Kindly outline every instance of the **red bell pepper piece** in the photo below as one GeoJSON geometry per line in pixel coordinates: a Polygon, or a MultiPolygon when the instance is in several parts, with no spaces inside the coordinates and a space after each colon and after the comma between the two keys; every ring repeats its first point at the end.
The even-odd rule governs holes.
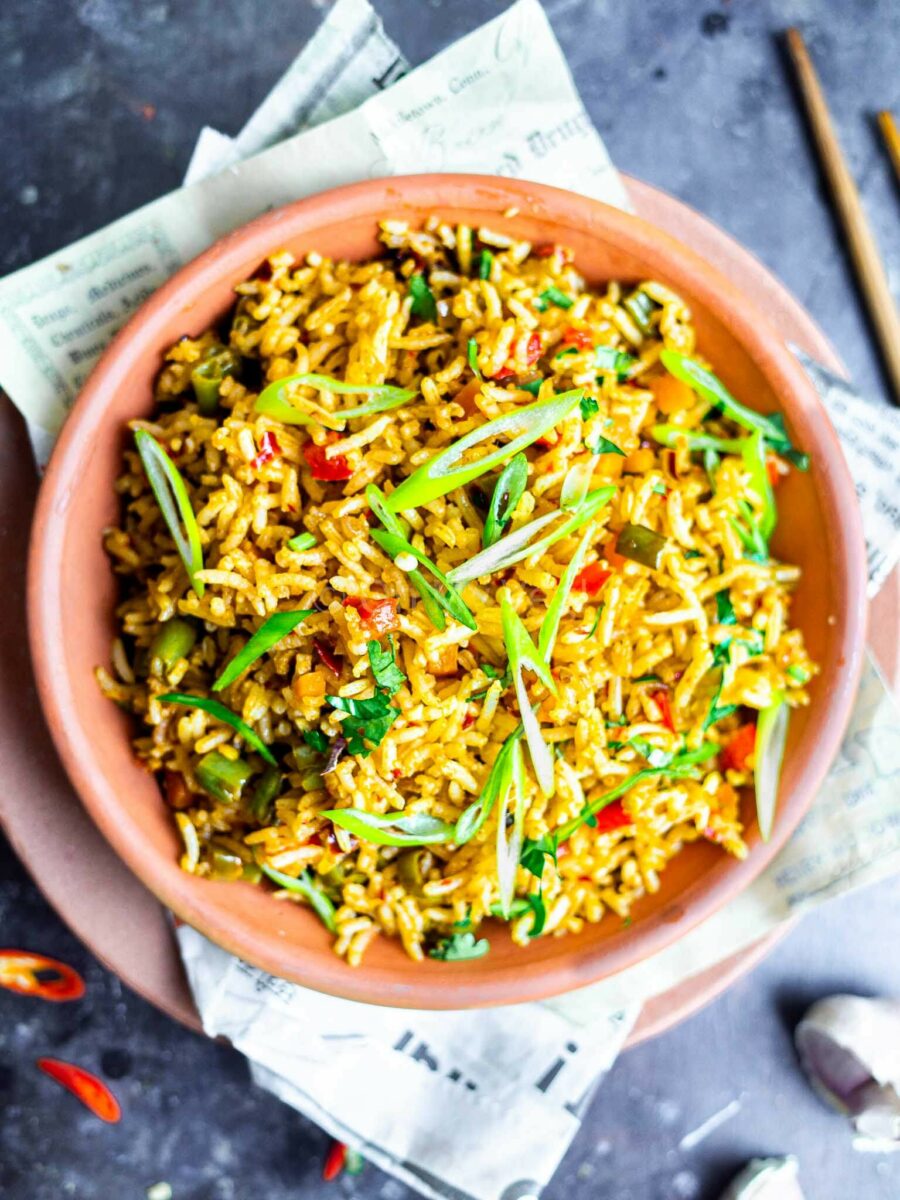
{"type": "Polygon", "coordinates": [[[267,463],[282,456],[282,451],[275,434],[266,430],[261,436],[259,452],[250,463],[251,468],[258,470],[267,463]]]}
{"type": "Polygon", "coordinates": [[[741,726],[733,735],[722,752],[721,756],[722,764],[725,769],[732,769],[742,771],[746,769],[747,760],[754,751],[756,736],[756,724],[751,722],[741,726]]]}
{"type": "Polygon", "coordinates": [[[114,1095],[105,1083],[90,1072],[78,1066],[53,1058],[41,1058],[36,1061],[39,1068],[74,1095],[95,1115],[105,1122],[112,1123],[118,1122],[121,1116],[121,1108],[114,1095]]]}
{"type": "MultiPolygon", "coordinates": [[[[353,473],[348,464],[346,457],[340,454],[330,457],[326,456],[326,448],[309,441],[303,446],[302,451],[314,479],[327,482],[348,480],[353,473]]],[[[330,441],[337,440],[335,435],[330,441]]]]}
{"type": "Polygon", "coordinates": [[[0,953],[0,986],[18,994],[27,995],[54,1002],[60,1002],[79,999],[85,992],[85,982],[74,969],[57,960],[18,949],[2,949],[0,953]]]}
{"type": "Polygon", "coordinates": [[[359,614],[361,621],[369,626],[371,630],[379,634],[383,634],[395,631],[399,626],[396,608],[398,602],[393,598],[375,599],[352,596],[343,599],[343,606],[355,608],[359,614]]]}
{"type": "Polygon", "coordinates": [[[604,833],[632,824],[633,818],[625,812],[621,800],[616,800],[595,814],[596,826],[595,832],[604,833]]]}
{"type": "Polygon", "coordinates": [[[500,368],[492,378],[496,382],[498,382],[513,377],[515,373],[514,370],[505,365],[500,368]]]}
{"type": "Polygon", "coordinates": [[[598,562],[589,564],[577,573],[573,581],[573,589],[580,592],[584,592],[591,596],[596,596],[613,573],[600,566],[598,562]]]}
{"type": "Polygon", "coordinates": [[[675,729],[668,692],[661,689],[651,693],[650,697],[659,708],[662,715],[662,722],[670,731],[675,732],[675,729]]]}
{"type": "Polygon", "coordinates": [[[562,341],[564,345],[570,346],[574,346],[581,350],[585,350],[593,348],[593,337],[589,331],[569,326],[563,332],[562,341]]]}
{"type": "Polygon", "coordinates": [[[539,359],[542,352],[542,342],[539,334],[535,331],[530,336],[527,343],[525,354],[525,358],[528,365],[531,365],[539,359]]]}

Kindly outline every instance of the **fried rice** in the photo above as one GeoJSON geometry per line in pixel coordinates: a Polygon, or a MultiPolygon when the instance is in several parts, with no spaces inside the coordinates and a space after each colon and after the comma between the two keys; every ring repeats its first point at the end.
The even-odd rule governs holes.
{"type": "MultiPolygon", "coordinates": [[[[136,715],[136,755],[159,779],[185,843],[181,866],[199,877],[277,884],[279,899],[313,906],[334,931],[334,950],[354,966],[379,934],[399,938],[409,957],[471,957],[487,951],[482,921],[500,914],[515,943],[576,932],[603,919],[626,920],[634,900],[659,888],[661,871],[685,845],[703,838],[743,858],[742,793],[754,781],[756,717],[778,702],[804,706],[814,667],[789,616],[798,571],[752,541],[763,518],[743,454],[699,448],[678,430],[732,443],[747,430],[661,364],[663,350],[701,362],[688,307],[660,282],[587,286],[564,246],[532,246],[497,230],[448,226],[435,217],[422,228],[384,221],[382,256],[363,263],[277,253],[245,284],[225,325],[172,345],[158,380],[154,416],[131,423],[169,453],[196,521],[202,564],[189,573],[135,448],[124,452],[121,522],[104,539],[123,589],[111,670],[97,669],[104,692],[136,715]],[[474,629],[416,589],[417,558],[379,540],[369,484],[386,496],[458,440],[493,419],[577,389],[578,404],[526,448],[527,483],[499,530],[501,541],[540,517],[552,532],[562,497],[615,489],[581,526],[528,556],[457,586],[474,629]],[[552,785],[540,787],[520,725],[523,694],[510,676],[509,609],[538,645],[554,597],[575,554],[582,556],[564,603],[546,678],[524,665],[524,688],[552,762],[552,785]],[[289,383],[281,396],[307,423],[286,423],[256,405],[272,382],[310,373],[350,385],[409,389],[402,405],[342,420],[348,398],[322,383],[289,383]],[[510,807],[491,798],[503,745],[526,745],[520,798],[523,842],[504,896],[498,872],[498,823],[513,824],[510,807]],[[477,810],[474,835],[416,840],[408,820],[393,844],[366,838],[366,816],[428,817],[431,829],[454,829],[477,810]],[[213,682],[271,616],[310,611],[218,692],[213,682]],[[245,723],[276,766],[217,712],[161,696],[216,699],[245,723]],[[366,699],[381,707],[382,721],[358,720],[366,699]],[[665,768],[705,746],[689,770],[665,768]],[[340,823],[345,809],[364,823],[340,823]]],[[[442,572],[459,574],[481,549],[499,471],[493,470],[396,514],[409,547],[442,572]]],[[[793,467],[770,447],[765,462],[770,488],[793,467]]]]}

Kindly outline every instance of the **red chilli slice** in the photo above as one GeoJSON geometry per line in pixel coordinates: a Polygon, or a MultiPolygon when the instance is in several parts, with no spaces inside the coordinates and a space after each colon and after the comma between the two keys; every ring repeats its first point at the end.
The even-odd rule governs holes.
{"type": "Polygon", "coordinates": [[[668,694],[665,690],[660,689],[651,693],[650,697],[660,710],[662,718],[662,722],[672,733],[676,732],[668,694]]]}
{"type": "Polygon", "coordinates": [[[574,591],[584,592],[591,596],[596,596],[610,577],[612,572],[602,567],[596,562],[588,565],[576,574],[572,584],[574,591]]]}
{"type": "Polygon", "coordinates": [[[313,639],[313,649],[324,666],[336,676],[340,677],[342,670],[342,661],[326,643],[319,639],[313,639]]]}
{"type": "Polygon", "coordinates": [[[2,949],[0,953],[0,986],[18,994],[32,996],[52,1002],[61,1002],[79,999],[85,993],[85,983],[77,971],[60,961],[18,949],[2,949]]]}
{"type": "Polygon", "coordinates": [[[338,1141],[333,1141],[329,1149],[324,1162],[322,1173],[323,1181],[330,1182],[334,1180],[343,1172],[347,1156],[347,1145],[338,1141]]]}
{"type": "Polygon", "coordinates": [[[107,1123],[117,1123],[121,1116],[121,1108],[114,1095],[104,1082],[90,1072],[78,1066],[53,1058],[39,1058],[37,1062],[37,1067],[74,1095],[96,1116],[107,1123]]]}
{"type": "Polygon", "coordinates": [[[251,468],[258,470],[267,463],[282,456],[282,451],[274,433],[265,430],[260,439],[260,450],[250,464],[251,468]]]}
{"type": "Polygon", "coordinates": [[[633,823],[633,818],[626,813],[620,800],[616,800],[595,814],[596,824],[595,833],[606,833],[633,823]]]}
{"type": "Polygon", "coordinates": [[[380,634],[396,631],[399,627],[399,621],[397,615],[397,600],[391,598],[375,599],[351,596],[343,600],[343,606],[355,608],[359,615],[362,622],[369,626],[371,630],[380,634]]]}

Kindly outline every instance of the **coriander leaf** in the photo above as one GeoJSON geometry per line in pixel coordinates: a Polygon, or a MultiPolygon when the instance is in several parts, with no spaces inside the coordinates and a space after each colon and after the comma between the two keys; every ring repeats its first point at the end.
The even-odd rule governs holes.
{"type": "Polygon", "coordinates": [[[529,939],[535,938],[541,934],[544,928],[546,920],[546,907],[542,896],[539,892],[538,894],[530,894],[525,897],[527,903],[534,913],[534,920],[531,928],[528,934],[529,939]]]}
{"type": "Polygon", "coordinates": [[[411,310],[412,314],[428,321],[434,322],[437,317],[437,308],[434,296],[423,274],[419,273],[412,276],[409,281],[409,292],[412,299],[411,310]]]}
{"type": "Polygon", "coordinates": [[[730,625],[736,624],[736,617],[729,590],[722,590],[716,594],[717,621],[719,624],[730,625]]]}
{"type": "Polygon", "coordinates": [[[328,753],[330,743],[325,734],[320,729],[311,729],[303,732],[302,736],[307,745],[308,745],[318,752],[324,754],[328,753]]]}
{"type": "Polygon", "coordinates": [[[378,692],[375,696],[365,699],[346,698],[337,696],[326,696],[326,701],[335,709],[346,714],[342,727],[348,742],[347,752],[365,758],[381,743],[396,717],[400,715],[400,710],[392,706],[384,692],[378,692]]]}
{"type": "Polygon", "coordinates": [[[663,767],[668,765],[674,757],[674,753],[665,751],[655,746],[642,737],[637,736],[630,739],[627,744],[644,757],[651,767],[663,767]]]}
{"type": "Polygon", "coordinates": [[[524,840],[520,857],[520,864],[530,873],[540,880],[543,875],[545,857],[550,857],[551,861],[556,865],[558,845],[553,835],[545,834],[538,840],[528,839],[524,840]]]}
{"type": "Polygon", "coordinates": [[[626,353],[610,346],[596,346],[595,351],[595,365],[598,369],[616,371],[618,382],[624,382],[628,377],[630,371],[637,361],[626,353]]]}
{"type": "Polygon", "coordinates": [[[394,644],[392,636],[388,635],[388,648],[384,648],[377,640],[368,641],[367,648],[368,656],[377,686],[392,696],[403,686],[407,678],[402,670],[396,665],[394,644]]]}
{"type": "Polygon", "coordinates": [[[585,422],[592,416],[599,412],[599,406],[597,400],[589,396],[583,396],[580,402],[580,409],[582,418],[585,422]]]}
{"type": "Polygon", "coordinates": [[[587,447],[593,454],[605,454],[610,453],[625,457],[625,452],[614,443],[602,435],[598,435],[594,440],[586,440],[587,447]]]}
{"type": "Polygon", "coordinates": [[[481,958],[489,952],[490,944],[486,938],[476,939],[474,933],[470,932],[453,933],[450,937],[441,939],[433,949],[429,951],[429,956],[435,959],[448,962],[459,961],[481,958]]]}

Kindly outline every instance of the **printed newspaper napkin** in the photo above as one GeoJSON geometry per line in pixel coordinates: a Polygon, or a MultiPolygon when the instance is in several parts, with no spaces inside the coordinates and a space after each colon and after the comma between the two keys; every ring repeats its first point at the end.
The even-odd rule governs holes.
{"type": "MultiPolygon", "coordinates": [[[[476,1012],[431,1013],[371,1008],[294,987],[231,957],[185,926],[177,934],[205,1030],[229,1039],[249,1057],[255,1079],[387,1170],[429,1196],[516,1200],[539,1193],[569,1144],[594,1084],[614,1059],[644,1001],[751,943],[792,915],[850,888],[900,870],[900,718],[873,668],[868,666],[844,749],[812,813],[777,862],[743,897],[656,958],[610,980],[551,1002],[476,1012]]],[[[0,382],[27,417],[40,463],[89,370],[116,329],[159,283],[218,236],[271,207],[346,181],[426,170],[469,170],[558,184],[627,208],[624,189],[577,95],[563,57],[537,0],[524,0],[412,72],[366,0],[337,0],[318,32],[236,138],[204,129],[182,189],[0,282],[0,382]]],[[[900,554],[897,465],[900,436],[895,415],[866,404],[842,382],[807,360],[806,364],[838,429],[860,494],[870,552],[870,584],[873,595],[900,554]]]]}

